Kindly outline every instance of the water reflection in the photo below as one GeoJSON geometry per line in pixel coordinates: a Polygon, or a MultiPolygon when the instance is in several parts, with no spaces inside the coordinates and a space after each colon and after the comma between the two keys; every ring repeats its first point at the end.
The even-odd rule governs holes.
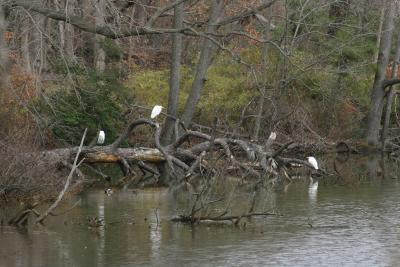
{"type": "Polygon", "coordinates": [[[311,204],[315,204],[317,200],[318,186],[318,182],[317,180],[313,180],[313,178],[311,178],[308,190],[309,199],[311,204]]]}
{"type": "MultiPolygon", "coordinates": [[[[97,252],[97,265],[100,266],[104,266],[104,262],[103,258],[105,249],[105,231],[104,227],[98,227],[97,229],[93,229],[98,235],[99,244],[99,248],[97,252]]],[[[97,205],[98,209],[98,218],[103,221],[107,220],[106,219],[105,216],[104,197],[103,198],[99,197],[97,205]]]]}
{"type": "MultiPolygon", "coordinates": [[[[256,199],[258,208],[265,210],[276,208],[283,216],[253,219],[247,227],[241,229],[231,226],[198,225],[193,227],[168,221],[172,216],[186,210],[188,201],[187,192],[177,192],[171,193],[164,189],[149,189],[136,193],[129,191],[117,192],[108,198],[101,189],[78,197],[82,199],[81,204],[69,213],[59,217],[50,217],[46,227],[37,226],[19,229],[3,225],[0,230],[0,266],[181,266],[308,266],[312,265],[325,266],[349,265],[370,266],[397,266],[400,259],[400,225],[399,165],[393,161],[385,161],[384,169],[380,161],[369,163],[367,159],[351,158],[347,161],[339,162],[329,158],[323,163],[326,168],[334,167],[340,175],[330,179],[306,180],[291,183],[283,192],[272,192],[259,189],[255,195],[249,188],[232,183],[225,184],[232,209],[247,209],[249,205],[248,197],[256,199]],[[95,216],[104,219],[105,225],[94,229],[89,229],[86,223],[88,217],[95,216]]],[[[11,217],[17,206],[1,210],[0,218],[11,217]]]]}

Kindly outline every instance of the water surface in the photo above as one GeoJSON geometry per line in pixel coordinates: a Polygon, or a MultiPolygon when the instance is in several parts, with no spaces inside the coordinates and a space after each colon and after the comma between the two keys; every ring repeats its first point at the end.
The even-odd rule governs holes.
{"type": "MultiPolygon", "coordinates": [[[[67,214],[49,218],[45,226],[29,226],[25,228],[17,228],[3,225],[0,230],[0,266],[180,266],[363,266],[400,266],[400,185],[397,162],[354,160],[336,163],[336,169],[342,173],[341,178],[315,180],[310,182],[307,178],[291,184],[282,191],[271,193],[260,202],[259,206],[276,211],[282,215],[254,219],[238,227],[231,225],[197,225],[193,227],[185,224],[170,222],[171,217],[183,211],[186,204],[184,197],[177,197],[165,189],[152,189],[118,192],[111,196],[106,196],[102,190],[94,190],[74,198],[70,203],[80,199],[80,204],[67,214]],[[97,228],[89,228],[86,222],[88,217],[95,216],[105,220],[105,225],[97,228]]],[[[232,212],[247,204],[243,199],[248,193],[239,194],[233,198],[232,212]]],[[[19,207],[10,207],[1,211],[1,218],[9,218],[19,207]]],[[[334,161],[327,161],[324,168],[331,168],[334,161]]]]}

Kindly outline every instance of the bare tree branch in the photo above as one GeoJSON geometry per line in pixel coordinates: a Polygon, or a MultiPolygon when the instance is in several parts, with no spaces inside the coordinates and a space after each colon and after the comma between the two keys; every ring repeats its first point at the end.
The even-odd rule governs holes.
{"type": "Polygon", "coordinates": [[[268,8],[278,0],[271,0],[267,2],[260,5],[256,7],[245,11],[235,16],[228,17],[218,22],[217,25],[226,25],[236,21],[241,20],[248,17],[255,15],[256,13],[268,8]]]}
{"type": "Polygon", "coordinates": [[[177,0],[165,6],[159,8],[152,16],[148,21],[146,24],[146,27],[151,27],[154,23],[156,19],[166,12],[174,8],[180,4],[185,2],[189,0],[177,0]]]}
{"type": "Polygon", "coordinates": [[[49,209],[36,219],[36,223],[42,223],[47,216],[56,208],[62,199],[64,195],[68,189],[72,178],[75,172],[84,159],[83,159],[78,163],[79,156],[82,150],[83,145],[85,137],[86,137],[87,130],[86,128],[82,137],[80,145],[77,153],[76,154],[72,167],[72,168],[68,176],[65,184],[63,189],[59,194],[56,200],[49,208],[47,208],[49,209]]]}

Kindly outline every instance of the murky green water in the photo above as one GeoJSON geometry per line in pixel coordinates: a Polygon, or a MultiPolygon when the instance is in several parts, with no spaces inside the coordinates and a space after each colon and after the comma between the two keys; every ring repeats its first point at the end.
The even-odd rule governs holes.
{"type": "MultiPolygon", "coordinates": [[[[81,199],[81,203],[68,214],[50,218],[45,226],[29,226],[26,230],[3,225],[0,231],[0,266],[198,266],[400,266],[400,175],[397,162],[385,162],[354,159],[344,163],[336,162],[336,169],[344,175],[339,178],[311,183],[306,179],[289,185],[281,192],[273,193],[267,197],[262,205],[274,207],[282,216],[255,219],[240,228],[230,225],[198,225],[194,227],[169,221],[186,203],[183,197],[177,203],[173,194],[164,189],[118,192],[111,196],[105,195],[103,191],[92,191],[73,200],[81,199]],[[95,229],[88,228],[86,221],[88,216],[97,216],[105,220],[105,225],[95,229]]],[[[10,217],[16,207],[1,211],[2,218],[10,217]]],[[[231,209],[239,208],[243,194],[231,209]]],[[[324,163],[326,168],[333,168],[333,160],[324,163]]]]}

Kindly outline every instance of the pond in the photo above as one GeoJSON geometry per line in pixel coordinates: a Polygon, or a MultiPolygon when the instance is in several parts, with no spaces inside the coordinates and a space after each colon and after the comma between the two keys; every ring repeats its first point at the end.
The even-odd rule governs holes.
{"type": "MultiPolygon", "coordinates": [[[[346,161],[328,160],[321,164],[327,169],[335,169],[342,174],[339,179],[322,178],[318,181],[301,180],[285,186],[283,190],[270,193],[263,204],[281,215],[256,218],[239,227],[232,225],[189,225],[169,221],[172,217],[180,212],[186,201],[165,189],[152,189],[119,191],[110,196],[105,195],[103,190],[94,190],[72,198],[66,206],[71,205],[78,200],[79,204],[68,213],[47,219],[45,226],[29,226],[25,228],[18,228],[2,225],[0,231],[0,267],[19,266],[325,266],[398,266],[400,262],[400,183],[399,164],[395,161],[375,159],[355,158],[346,161]],[[86,219],[94,216],[104,219],[104,226],[89,228],[86,219]]],[[[0,218],[5,220],[15,213],[17,207],[9,207],[0,211],[0,218]]],[[[242,202],[236,201],[233,210],[242,202]]]]}

